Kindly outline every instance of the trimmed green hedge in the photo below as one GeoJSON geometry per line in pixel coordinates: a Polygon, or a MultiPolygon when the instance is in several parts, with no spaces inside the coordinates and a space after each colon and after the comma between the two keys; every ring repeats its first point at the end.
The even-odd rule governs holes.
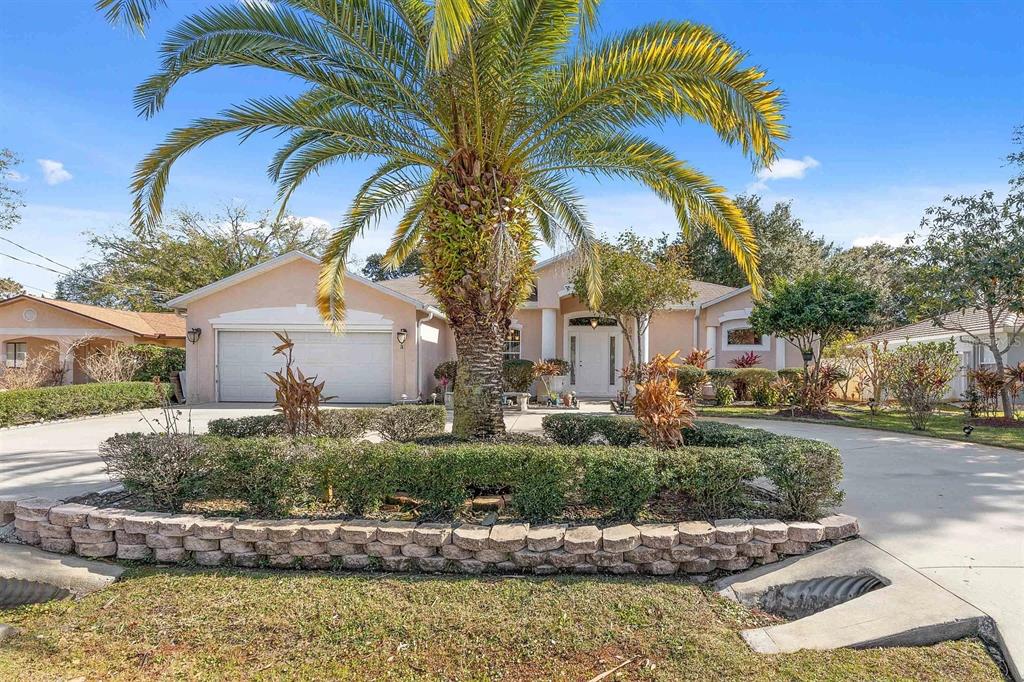
{"type": "Polygon", "coordinates": [[[168,382],[172,373],[185,371],[185,348],[165,347],[148,344],[135,344],[128,347],[129,352],[139,358],[142,364],[132,377],[133,381],[150,381],[156,376],[168,382]]]}
{"type": "Polygon", "coordinates": [[[542,420],[542,427],[546,435],[554,442],[563,445],[575,446],[606,440],[608,445],[627,447],[644,442],[638,421],[632,417],[615,417],[575,413],[547,414],[542,420]]]}
{"type": "MultiPolygon", "coordinates": [[[[14,390],[0,392],[0,427],[91,415],[97,415],[158,406],[161,402],[153,384],[149,382],[124,382],[120,383],[97,383],[14,390]]],[[[164,385],[165,390],[170,390],[170,385],[164,385]]]]}
{"type": "MultiPolygon", "coordinates": [[[[324,409],[320,411],[321,427],[319,435],[337,438],[360,438],[371,430],[378,431],[384,440],[406,441],[443,434],[446,414],[444,406],[426,405],[399,405],[380,408],[324,409]]],[[[281,436],[285,432],[283,415],[272,414],[234,418],[213,419],[208,425],[208,432],[212,435],[233,438],[268,437],[281,436]]]]}

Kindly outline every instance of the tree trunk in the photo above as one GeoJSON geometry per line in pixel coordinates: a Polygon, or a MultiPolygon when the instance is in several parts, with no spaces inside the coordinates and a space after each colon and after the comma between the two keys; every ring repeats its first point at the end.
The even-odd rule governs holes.
{"type": "MultiPolygon", "coordinates": [[[[1009,382],[1005,382],[1000,389],[1000,397],[1002,402],[1003,416],[1006,420],[1015,420],[1014,408],[1009,386],[1009,382]]],[[[997,371],[1000,377],[1006,377],[1005,365],[997,347],[989,346],[992,351],[997,371]]]]}
{"type": "Polygon", "coordinates": [[[454,329],[458,362],[454,394],[454,412],[453,434],[467,438],[486,438],[505,433],[502,409],[503,348],[505,332],[496,324],[483,324],[477,325],[462,325],[454,329]]]}

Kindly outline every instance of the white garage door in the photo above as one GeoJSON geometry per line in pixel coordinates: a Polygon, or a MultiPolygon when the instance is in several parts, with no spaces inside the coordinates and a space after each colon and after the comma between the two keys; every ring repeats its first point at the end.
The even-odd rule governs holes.
{"type": "MultiPolygon", "coordinates": [[[[392,401],[391,382],[392,370],[391,333],[371,332],[353,332],[337,335],[327,332],[290,332],[290,337],[295,343],[293,364],[307,376],[317,375],[318,380],[325,381],[324,396],[334,396],[330,402],[369,403],[386,403],[392,401]]],[[[273,373],[285,365],[282,356],[273,356],[273,350],[280,342],[272,332],[256,331],[218,331],[219,399],[225,402],[274,402],[274,386],[264,373],[273,373]]]]}

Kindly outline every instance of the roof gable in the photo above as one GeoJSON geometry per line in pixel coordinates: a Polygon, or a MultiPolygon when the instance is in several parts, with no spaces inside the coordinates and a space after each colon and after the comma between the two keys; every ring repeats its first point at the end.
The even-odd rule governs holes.
{"type": "Polygon", "coordinates": [[[174,313],[139,312],[109,308],[55,299],[50,299],[23,294],[1,301],[0,305],[7,305],[17,301],[30,301],[50,306],[139,336],[154,337],[185,338],[185,321],[174,313]]]}

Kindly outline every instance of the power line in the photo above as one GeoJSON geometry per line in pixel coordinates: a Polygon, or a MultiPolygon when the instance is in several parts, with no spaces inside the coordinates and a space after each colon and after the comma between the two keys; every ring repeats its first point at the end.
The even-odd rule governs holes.
{"type": "MultiPolygon", "coordinates": [[[[122,287],[123,291],[140,293],[159,294],[173,297],[179,295],[179,293],[147,288],[135,287],[121,283],[113,283],[106,281],[88,277],[81,275],[75,275],[87,281],[106,286],[117,286],[122,287]]],[[[0,255],[21,263],[42,269],[58,275],[65,276],[73,273],[59,271],[41,264],[28,261],[1,251],[0,255]]]]}
{"type": "Polygon", "coordinates": [[[14,241],[0,235],[0,240],[7,242],[26,252],[41,258],[51,263],[72,272],[75,269],[56,261],[44,255],[34,251],[14,241]]]}

